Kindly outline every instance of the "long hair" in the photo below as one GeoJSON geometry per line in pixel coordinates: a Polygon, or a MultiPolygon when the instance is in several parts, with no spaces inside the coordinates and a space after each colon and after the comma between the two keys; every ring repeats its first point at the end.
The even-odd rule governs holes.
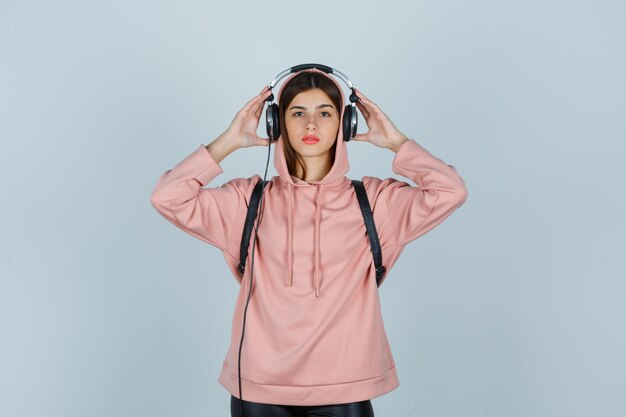
{"type": "MultiPolygon", "coordinates": [[[[296,164],[300,165],[304,174],[301,179],[306,178],[306,169],[303,160],[290,144],[285,124],[285,111],[297,95],[301,93],[315,88],[319,88],[327,94],[337,109],[338,117],[341,113],[342,93],[335,83],[322,74],[317,72],[309,71],[302,71],[292,78],[285,85],[279,98],[279,119],[280,129],[283,140],[286,161],[288,168],[290,174],[296,176],[296,164]]],[[[337,141],[337,136],[334,144],[330,151],[331,163],[334,163],[337,141]]],[[[339,120],[339,129],[342,129],[342,120],[339,120]]]]}

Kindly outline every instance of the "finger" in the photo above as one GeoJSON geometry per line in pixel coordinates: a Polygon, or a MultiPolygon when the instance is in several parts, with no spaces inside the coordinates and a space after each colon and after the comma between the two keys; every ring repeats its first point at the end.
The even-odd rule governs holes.
{"type": "Polygon", "coordinates": [[[369,114],[380,114],[381,112],[380,108],[374,103],[366,99],[361,101],[364,106],[365,106],[366,110],[369,114]]]}
{"type": "Polygon", "coordinates": [[[363,100],[368,100],[368,99],[360,90],[355,88],[355,91],[358,97],[363,100]]]}
{"type": "Polygon", "coordinates": [[[264,107],[265,101],[263,100],[259,102],[255,110],[255,112],[254,114],[256,118],[260,118],[261,115],[264,107]]]}
{"type": "Polygon", "coordinates": [[[253,102],[254,102],[258,100],[265,100],[271,93],[271,89],[270,91],[269,87],[265,86],[261,92],[250,101],[253,102]]]}
{"type": "Polygon", "coordinates": [[[265,101],[263,96],[258,96],[256,97],[246,104],[242,110],[243,113],[253,112],[256,114],[259,110],[264,105],[265,101]]]}
{"type": "Polygon", "coordinates": [[[360,101],[367,106],[374,108],[378,108],[378,106],[361,93],[358,89],[355,89],[356,92],[358,97],[362,100],[360,101]]]}
{"type": "Polygon", "coordinates": [[[370,108],[372,108],[372,109],[377,107],[377,105],[370,100],[364,97],[362,97],[359,101],[370,108]]]}
{"type": "Polygon", "coordinates": [[[265,86],[263,90],[256,96],[247,103],[244,107],[245,110],[248,110],[260,101],[261,103],[270,95],[267,93],[271,93],[271,91],[268,86],[265,86]]]}
{"type": "Polygon", "coordinates": [[[369,118],[369,113],[362,103],[359,101],[357,101],[356,104],[357,108],[360,110],[363,115],[365,119],[369,118]]]}
{"type": "Polygon", "coordinates": [[[257,106],[255,110],[255,115],[259,118],[261,114],[263,109],[266,102],[265,99],[266,99],[268,95],[268,91],[271,95],[271,91],[269,90],[268,90],[263,93],[262,92],[261,99],[257,104],[257,106]]]}

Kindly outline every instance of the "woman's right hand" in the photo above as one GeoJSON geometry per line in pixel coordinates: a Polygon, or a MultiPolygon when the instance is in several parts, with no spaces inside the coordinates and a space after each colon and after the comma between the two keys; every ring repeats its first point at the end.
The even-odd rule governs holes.
{"type": "Polygon", "coordinates": [[[257,129],[264,105],[266,99],[271,93],[269,86],[264,86],[260,93],[252,99],[238,112],[228,128],[222,135],[230,142],[232,146],[239,148],[244,148],[254,146],[268,146],[270,142],[268,138],[262,138],[257,135],[257,129]]]}

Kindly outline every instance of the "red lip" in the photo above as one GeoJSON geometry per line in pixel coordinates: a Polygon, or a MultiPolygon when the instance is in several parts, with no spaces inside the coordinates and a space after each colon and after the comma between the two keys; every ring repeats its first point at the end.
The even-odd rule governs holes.
{"type": "Polygon", "coordinates": [[[305,141],[311,139],[319,141],[319,138],[317,136],[313,135],[308,135],[302,138],[304,139],[301,140],[305,141]]]}

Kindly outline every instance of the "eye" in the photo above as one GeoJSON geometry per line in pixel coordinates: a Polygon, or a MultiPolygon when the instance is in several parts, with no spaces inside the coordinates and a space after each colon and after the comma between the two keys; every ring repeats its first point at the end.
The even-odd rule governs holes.
{"type": "Polygon", "coordinates": [[[331,117],[331,114],[328,112],[322,112],[322,114],[324,114],[329,115],[324,117],[331,117]]]}
{"type": "Polygon", "coordinates": [[[293,113],[293,116],[295,116],[300,113],[303,113],[300,111],[293,113]]]}

